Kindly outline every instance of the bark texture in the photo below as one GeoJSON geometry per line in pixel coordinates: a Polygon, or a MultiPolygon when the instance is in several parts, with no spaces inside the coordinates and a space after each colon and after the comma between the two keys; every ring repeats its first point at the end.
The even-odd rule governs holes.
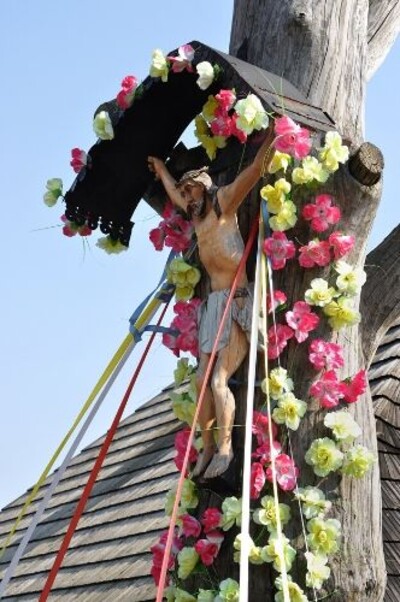
{"type": "Polygon", "coordinates": [[[369,5],[368,28],[368,53],[367,76],[370,79],[385,59],[400,29],[400,4],[399,0],[370,0],[369,5]]]}
{"type": "MultiPolygon", "coordinates": [[[[354,157],[349,167],[342,168],[322,190],[334,195],[342,210],[344,230],[355,235],[357,244],[348,262],[356,265],[364,264],[366,242],[381,196],[381,172],[383,165],[379,151],[371,146],[362,146],[364,101],[367,77],[382,61],[394,39],[400,19],[397,3],[392,0],[276,0],[235,0],[230,49],[230,53],[287,79],[308,97],[311,104],[319,106],[328,112],[351,147],[354,157]]],[[[381,528],[380,478],[377,464],[366,478],[358,481],[334,476],[324,480],[324,487],[334,501],[336,517],[341,520],[343,531],[342,549],[332,567],[332,576],[324,593],[333,601],[341,602],[382,601],[385,589],[385,571],[382,545],[381,528]]],[[[391,241],[386,241],[368,259],[368,263],[382,265],[375,272],[369,267],[370,281],[364,294],[362,326],[349,329],[336,335],[334,340],[342,344],[345,350],[345,377],[368,365],[381,336],[399,309],[398,302],[381,299],[398,284],[400,268],[396,264],[395,251],[400,233],[397,229],[391,241]],[[379,275],[375,274],[382,269],[386,273],[385,292],[378,289],[379,275]]],[[[303,459],[312,440],[327,433],[322,423],[323,414],[313,407],[296,433],[291,435],[294,453],[301,470],[301,484],[316,484],[316,478],[303,459]]],[[[309,386],[315,375],[307,366],[305,346],[290,344],[285,362],[297,384],[296,394],[305,400],[309,386]]],[[[313,270],[302,270],[293,262],[282,281],[276,284],[288,294],[289,303],[301,299],[312,278],[325,275],[313,270]]],[[[351,409],[363,432],[363,443],[377,454],[375,422],[370,392],[351,409]]],[[[252,568],[249,600],[272,600],[272,577],[266,566],[252,568]]],[[[252,215],[256,213],[259,201],[258,192],[254,191],[239,215],[242,232],[246,232],[252,215]]],[[[300,584],[304,578],[304,564],[300,561],[290,573],[300,584]]],[[[237,392],[238,422],[243,415],[244,395],[237,392]]],[[[306,241],[309,235],[300,225],[293,235],[300,241],[306,241]]],[[[224,561],[228,576],[236,573],[227,554],[224,561]]],[[[331,334],[323,324],[317,334],[326,338],[331,334]]],[[[301,192],[295,200],[299,206],[306,201],[301,192]]],[[[295,530],[288,536],[301,538],[301,533],[295,530]]],[[[227,172],[220,183],[230,180],[227,172]]]]}

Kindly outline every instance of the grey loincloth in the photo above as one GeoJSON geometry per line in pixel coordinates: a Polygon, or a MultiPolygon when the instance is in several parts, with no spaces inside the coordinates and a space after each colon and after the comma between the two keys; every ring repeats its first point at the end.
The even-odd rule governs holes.
{"type": "MultiPolygon", "coordinates": [[[[200,306],[198,315],[199,331],[199,348],[201,352],[211,354],[212,350],[230,291],[230,289],[222,289],[224,290],[211,292],[208,297],[200,306]]],[[[232,326],[233,319],[249,337],[252,319],[253,295],[250,286],[237,290],[230,306],[217,347],[217,352],[228,345],[232,326]]]]}

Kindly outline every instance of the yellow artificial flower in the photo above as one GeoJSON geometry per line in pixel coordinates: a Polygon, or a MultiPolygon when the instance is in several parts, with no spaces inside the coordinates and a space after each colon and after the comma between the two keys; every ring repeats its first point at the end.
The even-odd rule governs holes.
{"type": "Polygon", "coordinates": [[[313,588],[317,590],[321,589],[323,582],[329,578],[331,572],[330,568],[326,566],[327,560],[327,556],[320,554],[316,555],[310,552],[306,552],[305,556],[307,560],[307,564],[306,583],[307,587],[313,588]]]}
{"type": "Polygon", "coordinates": [[[357,324],[361,319],[360,313],[351,306],[352,300],[343,296],[330,302],[323,308],[323,313],[329,317],[329,324],[333,330],[339,330],[344,327],[357,324]]]}
{"type": "Polygon", "coordinates": [[[227,139],[223,136],[218,136],[200,135],[196,137],[205,149],[208,157],[212,161],[215,157],[218,149],[224,148],[227,143],[227,139]]]}
{"type": "Polygon", "coordinates": [[[287,196],[291,189],[291,185],[285,178],[281,178],[277,180],[273,186],[269,184],[263,187],[260,192],[261,197],[266,200],[269,212],[274,214],[279,213],[282,209],[287,196]]]}
{"type": "Polygon", "coordinates": [[[280,397],[277,407],[273,410],[272,417],[275,423],[280,424],[285,424],[290,430],[297,430],[300,424],[300,420],[304,415],[307,409],[307,404],[303,401],[296,398],[293,393],[289,392],[280,397]]]}
{"type": "MultiPolygon", "coordinates": [[[[271,370],[269,377],[269,392],[272,399],[278,400],[285,393],[287,393],[293,390],[293,381],[288,375],[287,370],[281,367],[278,367],[271,370]]],[[[266,393],[266,389],[264,381],[261,386],[263,392],[266,393]]]]}
{"type": "Polygon", "coordinates": [[[105,251],[109,254],[118,254],[128,249],[128,247],[124,245],[118,240],[114,240],[109,236],[99,238],[96,244],[99,248],[105,251]]]}
{"type": "Polygon", "coordinates": [[[332,287],[329,287],[328,282],[321,278],[316,278],[311,281],[311,288],[305,292],[305,301],[310,305],[321,307],[328,305],[337,294],[336,290],[332,287]]]}
{"type": "Polygon", "coordinates": [[[346,452],[342,468],[342,471],[345,475],[356,478],[363,478],[376,460],[376,458],[373,453],[364,446],[360,445],[357,445],[346,452]]]}
{"type": "Polygon", "coordinates": [[[296,224],[297,220],[297,212],[296,205],[291,201],[285,201],[279,213],[270,218],[269,221],[270,226],[273,231],[278,231],[280,232],[285,231],[291,228],[296,224]]]}
{"type": "MultiPolygon", "coordinates": [[[[262,508],[255,509],[253,516],[253,521],[257,524],[266,526],[269,532],[272,533],[276,531],[277,527],[277,515],[275,505],[275,499],[271,496],[265,496],[260,500],[262,508]]],[[[282,503],[278,503],[279,510],[279,514],[281,525],[283,526],[289,522],[291,515],[290,507],[282,503]]]]}
{"type": "Polygon", "coordinates": [[[308,521],[307,526],[309,533],[307,536],[307,542],[311,551],[317,554],[331,555],[337,552],[339,548],[339,539],[341,532],[341,526],[339,521],[335,519],[329,519],[325,520],[319,516],[308,521]]]}
{"type": "Polygon", "coordinates": [[[283,153],[279,151],[275,151],[267,171],[272,174],[273,174],[281,170],[286,171],[288,167],[292,160],[290,155],[283,153]]]}
{"type": "Polygon", "coordinates": [[[362,287],[366,280],[366,272],[361,268],[355,268],[343,260],[340,260],[335,263],[334,268],[339,275],[336,280],[336,285],[340,293],[349,297],[354,296],[360,293],[362,287]]]}
{"type": "Polygon", "coordinates": [[[109,115],[107,111],[101,111],[95,115],[93,122],[93,128],[95,133],[100,139],[105,140],[112,140],[114,137],[114,133],[112,124],[109,115]]]}
{"type": "Polygon", "coordinates": [[[267,128],[269,121],[268,116],[259,98],[253,94],[249,94],[246,98],[237,101],[234,108],[238,116],[236,123],[237,128],[249,135],[255,130],[258,130],[267,128]]]}
{"type": "Polygon", "coordinates": [[[184,547],[179,552],[177,556],[178,566],[178,575],[179,579],[186,579],[192,572],[197,564],[199,560],[199,556],[193,547],[184,547]]]}
{"type": "Polygon", "coordinates": [[[160,77],[163,82],[168,82],[169,67],[166,56],[164,54],[160,49],[155,49],[152,54],[152,60],[150,70],[150,76],[155,77],[160,77]]]}
{"type": "Polygon", "coordinates": [[[43,197],[44,202],[48,207],[52,207],[56,204],[57,200],[62,194],[63,184],[62,179],[58,178],[52,178],[47,181],[46,186],[47,190],[43,197]]]}
{"type": "Polygon", "coordinates": [[[292,173],[292,181],[297,184],[307,184],[312,182],[315,180],[320,183],[325,183],[329,177],[329,173],[324,167],[316,158],[311,156],[306,156],[302,161],[301,167],[295,168],[292,173]]]}
{"type": "Polygon", "coordinates": [[[214,79],[215,75],[213,66],[207,61],[203,61],[196,65],[196,70],[199,76],[196,82],[201,90],[206,90],[212,83],[214,79]]]}
{"type": "Polygon", "coordinates": [[[195,118],[195,129],[194,133],[197,139],[199,139],[199,136],[208,135],[210,134],[210,130],[208,126],[206,121],[202,115],[197,115],[195,118]]]}
{"type": "Polygon", "coordinates": [[[215,116],[215,112],[219,105],[217,100],[216,99],[213,95],[210,95],[207,101],[203,106],[202,110],[202,114],[206,122],[209,122],[213,120],[215,116]]]}
{"type": "MultiPolygon", "coordinates": [[[[292,581],[292,577],[289,575],[287,575],[288,583],[289,598],[290,602],[308,602],[308,599],[301,588],[296,583],[292,581]]],[[[274,602],[285,602],[285,597],[283,591],[283,580],[281,576],[275,580],[275,586],[279,590],[275,595],[274,602]]]]}
{"type": "Polygon", "coordinates": [[[322,161],[324,168],[330,172],[336,171],[339,167],[339,163],[345,163],[349,157],[349,151],[348,147],[342,144],[342,139],[338,132],[334,131],[331,131],[326,134],[324,147],[321,150],[319,154],[320,161],[322,161]]]}
{"type": "Polygon", "coordinates": [[[268,544],[261,549],[261,556],[265,562],[273,562],[273,568],[278,572],[282,572],[282,558],[285,564],[286,571],[290,571],[294,559],[296,555],[295,549],[290,544],[288,539],[283,534],[280,539],[277,534],[272,534],[269,539],[268,544]],[[282,554],[278,553],[281,548],[282,554]]]}

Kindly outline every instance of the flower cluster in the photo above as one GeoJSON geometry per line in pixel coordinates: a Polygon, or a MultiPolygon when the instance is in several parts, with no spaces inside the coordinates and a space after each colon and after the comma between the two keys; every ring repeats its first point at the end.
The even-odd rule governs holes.
{"type": "Polygon", "coordinates": [[[180,215],[170,201],[165,206],[162,216],[164,218],[159,224],[157,228],[151,230],[149,234],[150,239],[157,251],[163,250],[164,246],[169,247],[178,253],[186,251],[189,247],[194,233],[192,222],[180,215]]]}
{"type": "Polygon", "coordinates": [[[194,294],[194,289],[200,280],[201,275],[199,270],[195,267],[189,264],[182,258],[175,258],[170,263],[167,269],[167,281],[176,286],[176,291],[175,295],[177,300],[186,301],[190,300],[194,294]]]}
{"type": "Polygon", "coordinates": [[[228,137],[235,136],[242,144],[246,141],[248,136],[254,131],[264,129],[268,126],[268,116],[257,96],[250,94],[244,99],[237,100],[235,91],[222,89],[219,93],[214,96],[210,95],[202,110],[201,114],[195,118],[195,135],[205,149],[211,161],[215,158],[217,149],[226,147],[228,137]]]}
{"type": "Polygon", "coordinates": [[[257,446],[252,456],[254,460],[251,467],[251,499],[258,499],[267,481],[273,481],[272,459],[274,459],[275,474],[278,484],[283,491],[290,491],[294,489],[299,472],[292,458],[282,452],[281,444],[276,439],[278,432],[276,424],[282,424],[288,422],[295,427],[299,418],[305,414],[305,403],[296,399],[291,391],[292,383],[285,373],[285,369],[276,369],[276,373],[272,377],[276,382],[280,380],[280,386],[282,405],[274,411],[272,418],[275,422],[271,422],[266,414],[258,411],[254,411],[252,431],[257,441],[257,446]]]}
{"type": "Polygon", "coordinates": [[[200,299],[195,298],[188,301],[180,301],[175,304],[173,309],[176,316],[173,320],[170,325],[171,332],[164,333],[162,338],[163,344],[173,351],[176,356],[180,356],[180,352],[190,352],[194,357],[198,357],[198,335],[197,316],[198,308],[201,303],[200,299]]]}
{"type": "Polygon", "coordinates": [[[62,230],[63,234],[68,237],[72,237],[78,234],[83,237],[88,236],[92,234],[92,230],[85,224],[80,226],[71,221],[67,219],[65,215],[62,215],[60,219],[64,223],[62,230]]]}
{"type": "MultiPolygon", "coordinates": [[[[155,78],[160,78],[162,82],[167,83],[170,71],[174,73],[179,73],[186,71],[190,73],[194,73],[194,68],[193,64],[195,51],[190,44],[186,44],[179,47],[177,56],[166,55],[159,49],[155,49],[152,54],[152,59],[150,69],[150,75],[155,78]]],[[[198,75],[197,84],[201,90],[206,90],[212,83],[217,76],[219,71],[218,66],[213,67],[209,62],[205,61],[196,64],[196,71],[198,75]]]]}

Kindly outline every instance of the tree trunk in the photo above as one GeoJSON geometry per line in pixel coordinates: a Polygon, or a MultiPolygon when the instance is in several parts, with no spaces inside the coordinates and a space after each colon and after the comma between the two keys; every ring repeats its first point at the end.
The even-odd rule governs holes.
{"type": "MultiPolygon", "coordinates": [[[[394,39],[400,20],[396,2],[387,0],[269,0],[235,0],[230,49],[230,53],[287,79],[309,98],[310,102],[325,109],[336,122],[336,127],[350,145],[354,158],[349,167],[342,168],[323,189],[334,196],[342,211],[343,230],[356,236],[356,246],[348,262],[356,265],[364,264],[366,243],[381,195],[380,172],[383,166],[379,150],[364,146],[356,152],[362,141],[365,88],[368,68],[371,74],[382,60],[394,39]],[[376,41],[380,34],[379,51],[376,41]]],[[[356,480],[334,476],[324,480],[324,487],[334,501],[334,516],[341,520],[343,533],[341,551],[332,563],[332,577],[325,591],[329,599],[339,602],[379,601],[383,599],[385,587],[385,573],[381,532],[380,480],[378,464],[364,479],[356,480]]],[[[301,471],[301,484],[316,484],[315,476],[304,460],[304,454],[313,439],[326,435],[321,419],[323,414],[312,407],[292,437],[294,454],[301,471]]],[[[352,375],[369,363],[372,349],[377,343],[370,334],[362,340],[362,328],[354,327],[335,335],[335,341],[343,345],[345,352],[345,376],[352,375]]],[[[297,397],[306,399],[309,386],[316,373],[308,372],[305,345],[297,348],[292,343],[285,358],[297,387],[297,397]]],[[[302,298],[311,279],[317,276],[317,270],[304,271],[293,263],[285,273],[285,281],[276,284],[288,294],[288,304],[302,298]]],[[[353,409],[354,415],[363,432],[363,443],[377,454],[375,423],[369,392],[353,409]]],[[[273,599],[271,573],[265,566],[252,568],[249,597],[252,602],[273,599]]],[[[247,231],[250,216],[256,213],[259,202],[258,192],[254,191],[248,204],[242,207],[239,215],[242,231],[247,231]]],[[[237,574],[232,564],[232,550],[224,552],[226,576],[237,574]]],[[[304,563],[290,572],[299,583],[304,582],[304,563]]],[[[237,396],[238,417],[243,416],[244,397],[240,392],[237,396]]],[[[302,241],[307,240],[307,233],[296,227],[295,236],[302,241]]],[[[369,325],[368,304],[363,304],[363,323],[369,325]]],[[[328,337],[330,332],[322,326],[317,335],[328,337]]],[[[387,316],[380,317],[379,324],[387,323],[387,316]]],[[[379,313],[375,303],[371,309],[379,313]]]]}

